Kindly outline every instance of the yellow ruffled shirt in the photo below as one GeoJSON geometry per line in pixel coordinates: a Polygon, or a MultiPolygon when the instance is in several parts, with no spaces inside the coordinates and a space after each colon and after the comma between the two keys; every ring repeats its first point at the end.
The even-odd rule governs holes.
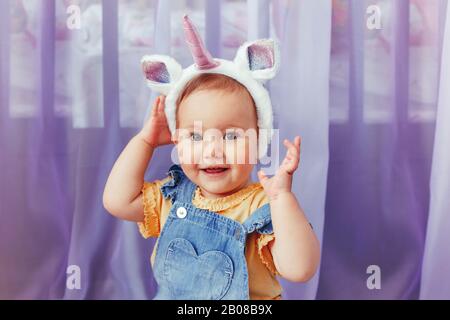
{"type": "MultiPolygon", "coordinates": [[[[248,235],[246,242],[246,258],[249,276],[249,289],[250,299],[254,300],[271,299],[281,299],[282,288],[276,277],[279,274],[275,267],[271,253],[268,246],[269,242],[275,238],[273,234],[261,235],[255,231],[248,235]]],[[[242,223],[257,209],[267,203],[268,199],[260,183],[253,183],[248,186],[231,195],[222,198],[214,199],[205,198],[202,194],[198,186],[191,203],[198,208],[210,210],[242,223]]],[[[166,199],[161,192],[160,187],[172,178],[169,176],[164,179],[151,182],[145,182],[142,189],[144,214],[144,222],[138,223],[139,230],[144,238],[154,237],[158,237],[162,228],[168,217],[172,204],[170,198],[166,199]]],[[[153,267],[158,241],[153,250],[150,261],[153,267]]]]}

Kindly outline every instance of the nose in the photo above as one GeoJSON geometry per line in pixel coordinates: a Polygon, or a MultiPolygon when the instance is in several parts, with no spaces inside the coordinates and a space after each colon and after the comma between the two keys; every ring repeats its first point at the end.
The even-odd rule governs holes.
{"type": "Polygon", "coordinates": [[[203,158],[205,163],[216,164],[223,164],[224,162],[224,143],[222,139],[220,138],[213,138],[206,140],[204,143],[204,147],[203,158]]]}

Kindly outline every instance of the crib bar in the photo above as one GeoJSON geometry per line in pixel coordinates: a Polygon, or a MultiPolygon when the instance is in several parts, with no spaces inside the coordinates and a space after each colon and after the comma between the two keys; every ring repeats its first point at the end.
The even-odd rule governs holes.
{"type": "Polygon", "coordinates": [[[270,35],[270,0],[247,0],[248,12],[248,40],[255,40],[261,38],[268,38],[270,35]]]}
{"type": "Polygon", "coordinates": [[[395,29],[394,33],[395,39],[393,42],[393,61],[395,73],[394,76],[395,101],[394,105],[396,106],[395,111],[397,114],[396,118],[398,128],[402,133],[408,121],[409,91],[409,65],[410,61],[409,56],[409,49],[410,36],[409,32],[410,24],[410,5],[409,0],[396,0],[394,5],[395,21],[395,29]]]}
{"type": "Polygon", "coordinates": [[[221,0],[211,0],[206,2],[205,16],[206,22],[206,46],[214,58],[215,57],[221,57],[221,43],[222,39],[221,30],[221,21],[222,23],[221,14],[221,0]]]}
{"type": "Polygon", "coordinates": [[[55,124],[54,101],[55,85],[54,81],[55,73],[55,0],[43,0],[41,4],[40,19],[40,32],[38,42],[38,55],[40,63],[40,69],[39,67],[40,76],[38,88],[40,105],[38,109],[38,113],[40,112],[43,118],[45,130],[50,130],[55,124]]]}
{"type": "Polygon", "coordinates": [[[155,42],[155,53],[160,54],[170,54],[171,50],[171,1],[166,1],[158,0],[156,13],[157,12],[155,28],[154,27],[155,32],[154,36],[155,42]]]}
{"type": "Polygon", "coordinates": [[[350,20],[348,26],[350,29],[348,33],[350,38],[349,67],[349,123],[356,125],[363,125],[364,87],[364,50],[365,14],[365,5],[363,1],[355,0],[351,0],[349,6],[350,13],[349,14],[350,20]]]}
{"type": "MultiPolygon", "coordinates": [[[[10,8],[10,0],[0,1],[0,85],[0,129],[6,127],[6,122],[8,118],[9,114],[9,101],[10,81],[9,77],[10,69],[10,20],[9,16],[10,8]]],[[[0,134],[0,137],[6,137],[4,134],[0,134]]],[[[0,139],[0,146],[1,144],[1,138],[0,139]]]]}
{"type": "Polygon", "coordinates": [[[120,99],[119,88],[118,41],[118,0],[103,0],[102,6],[103,22],[102,29],[103,27],[103,97],[104,105],[103,109],[104,115],[104,124],[105,128],[120,128],[120,118],[119,103],[120,99]]]}

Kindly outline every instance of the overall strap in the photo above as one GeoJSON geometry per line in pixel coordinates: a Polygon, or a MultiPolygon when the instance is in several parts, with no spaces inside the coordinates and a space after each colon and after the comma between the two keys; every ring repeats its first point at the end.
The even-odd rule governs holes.
{"type": "Polygon", "coordinates": [[[173,178],[167,182],[160,188],[162,193],[165,198],[170,198],[172,203],[176,201],[186,202],[190,203],[192,199],[194,191],[195,191],[196,185],[190,181],[184,173],[182,169],[179,165],[173,164],[169,169],[167,173],[169,175],[173,178]]]}

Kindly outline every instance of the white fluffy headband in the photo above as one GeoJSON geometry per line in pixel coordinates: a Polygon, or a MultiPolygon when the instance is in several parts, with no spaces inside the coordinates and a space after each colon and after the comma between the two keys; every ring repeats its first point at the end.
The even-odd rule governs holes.
{"type": "Polygon", "coordinates": [[[259,130],[258,158],[260,159],[266,154],[268,145],[273,137],[273,115],[271,101],[268,92],[263,85],[265,81],[271,79],[276,75],[279,65],[279,53],[278,44],[272,39],[262,39],[244,43],[239,49],[233,61],[216,58],[212,58],[210,54],[206,49],[197,31],[186,14],[183,21],[186,39],[195,63],[185,69],[173,58],[163,55],[152,55],[143,57],[141,63],[146,79],[148,87],[166,96],[165,105],[165,111],[170,131],[174,135],[176,128],[176,101],[189,81],[202,73],[213,73],[226,75],[234,79],[246,87],[254,100],[258,119],[257,123],[259,130]]]}

